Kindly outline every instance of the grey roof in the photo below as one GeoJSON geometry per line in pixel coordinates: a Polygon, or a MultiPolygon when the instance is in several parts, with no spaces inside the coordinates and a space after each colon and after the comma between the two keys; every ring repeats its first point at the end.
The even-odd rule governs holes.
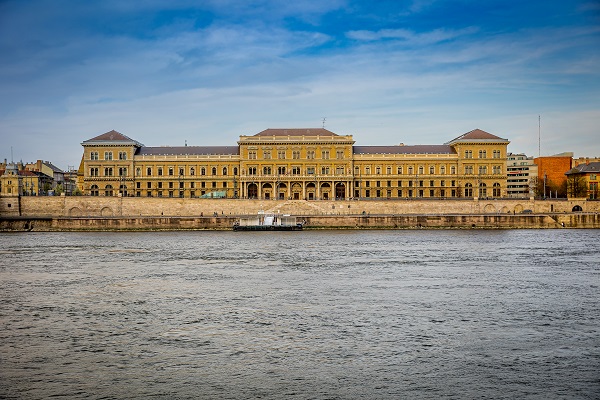
{"type": "Polygon", "coordinates": [[[51,169],[52,169],[53,172],[60,173],[64,173],[64,171],[54,165],[50,162],[46,161],[42,162],[51,169]]]}
{"type": "Polygon", "coordinates": [[[293,128],[289,129],[283,128],[270,128],[253,135],[256,136],[340,136],[326,129],[322,128],[293,128]]]}
{"type": "Polygon", "coordinates": [[[589,173],[600,173],[600,162],[592,162],[588,164],[580,164],[575,167],[566,173],[567,174],[589,173]]]}
{"type": "Polygon", "coordinates": [[[162,147],[142,147],[137,150],[136,155],[239,155],[239,146],[176,146],[174,147],[168,146],[162,147]]]}
{"type": "Polygon", "coordinates": [[[456,154],[455,150],[449,145],[417,145],[407,146],[401,145],[403,146],[353,146],[354,154],[456,154]]]}

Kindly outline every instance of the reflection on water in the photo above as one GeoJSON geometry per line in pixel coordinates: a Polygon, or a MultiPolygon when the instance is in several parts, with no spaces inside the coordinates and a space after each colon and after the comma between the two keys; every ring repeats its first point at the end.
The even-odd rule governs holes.
{"type": "Polygon", "coordinates": [[[37,233],[0,235],[0,398],[37,399],[52,397],[83,398],[139,398],[274,399],[294,397],[299,399],[494,398],[597,398],[600,388],[599,231],[368,231],[288,232],[37,233]]]}

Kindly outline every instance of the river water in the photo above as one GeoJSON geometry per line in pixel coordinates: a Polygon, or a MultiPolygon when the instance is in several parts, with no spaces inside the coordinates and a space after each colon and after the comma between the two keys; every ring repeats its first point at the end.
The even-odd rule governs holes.
{"type": "Polygon", "coordinates": [[[439,398],[472,399],[600,399],[600,230],[413,231],[59,233],[0,233],[0,398],[17,399],[73,398],[78,399],[435,399],[439,398]]]}

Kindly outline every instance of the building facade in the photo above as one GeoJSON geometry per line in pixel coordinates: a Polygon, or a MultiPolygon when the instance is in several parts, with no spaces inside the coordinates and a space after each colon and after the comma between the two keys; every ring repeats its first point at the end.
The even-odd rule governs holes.
{"type": "Polygon", "coordinates": [[[533,157],[528,157],[524,154],[515,154],[509,153],[507,157],[507,197],[514,198],[526,198],[535,196],[535,186],[537,185],[538,167],[534,162],[533,157]]]}
{"type": "Polygon", "coordinates": [[[576,166],[566,173],[568,194],[569,197],[585,197],[591,200],[598,200],[600,195],[599,191],[600,175],[600,162],[587,162],[576,166]]]}
{"type": "Polygon", "coordinates": [[[509,141],[478,129],[466,133],[442,145],[356,146],[352,135],[339,135],[322,128],[306,129],[268,129],[251,136],[241,136],[236,146],[149,147],[118,132],[111,131],[83,142],[84,152],[78,173],[78,187],[85,195],[100,196],[174,197],[211,197],[307,200],[362,198],[416,198],[507,197],[506,149],[509,141]]]}

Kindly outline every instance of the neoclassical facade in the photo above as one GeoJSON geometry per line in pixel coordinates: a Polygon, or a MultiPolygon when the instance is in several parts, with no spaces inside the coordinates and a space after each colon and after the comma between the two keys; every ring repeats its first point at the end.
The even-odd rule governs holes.
{"type": "Polygon", "coordinates": [[[322,128],[305,129],[268,129],[251,136],[241,136],[236,146],[210,146],[146,147],[141,143],[113,130],[83,142],[84,152],[78,173],[78,187],[85,194],[95,196],[176,197],[204,198],[208,197],[321,200],[357,198],[439,198],[506,197],[507,183],[506,161],[508,140],[477,129],[464,134],[442,145],[356,146],[352,135],[339,135],[322,128]]]}

